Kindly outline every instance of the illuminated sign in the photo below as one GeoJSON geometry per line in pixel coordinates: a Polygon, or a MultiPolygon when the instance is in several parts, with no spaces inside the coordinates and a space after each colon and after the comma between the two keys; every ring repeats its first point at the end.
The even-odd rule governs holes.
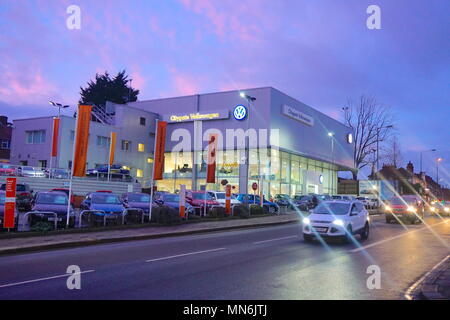
{"type": "Polygon", "coordinates": [[[321,176],[320,174],[319,179],[320,184],[323,184],[324,180],[324,176],[322,174],[321,176]]]}
{"type": "Polygon", "coordinates": [[[229,118],[229,110],[215,110],[205,113],[199,112],[183,114],[177,114],[163,115],[163,120],[170,123],[174,123],[194,121],[199,121],[212,120],[225,119],[229,118]]]}
{"type": "Polygon", "coordinates": [[[353,142],[353,137],[352,133],[349,133],[347,136],[347,142],[350,144],[354,143],[353,142]]]}
{"type": "Polygon", "coordinates": [[[242,105],[239,105],[234,108],[233,113],[234,118],[239,121],[243,120],[247,117],[248,113],[248,111],[246,107],[242,105]]]}
{"type": "Polygon", "coordinates": [[[298,121],[310,126],[314,126],[314,119],[310,116],[303,113],[287,105],[283,105],[282,112],[284,115],[298,121]]]}

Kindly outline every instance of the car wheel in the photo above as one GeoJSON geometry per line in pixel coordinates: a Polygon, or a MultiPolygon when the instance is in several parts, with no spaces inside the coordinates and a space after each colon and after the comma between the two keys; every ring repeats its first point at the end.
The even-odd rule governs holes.
{"type": "Polygon", "coordinates": [[[386,223],[389,224],[391,223],[391,219],[387,217],[386,218],[386,223]]]}
{"type": "Polygon", "coordinates": [[[351,225],[350,224],[347,228],[347,231],[345,236],[345,240],[347,243],[351,243],[352,241],[353,233],[351,225]]]}
{"type": "Polygon", "coordinates": [[[303,238],[305,242],[311,242],[313,241],[313,237],[312,236],[307,234],[303,234],[303,238]]]}
{"type": "Polygon", "coordinates": [[[369,225],[366,221],[366,223],[363,230],[360,235],[362,240],[364,240],[368,239],[369,235],[369,225]]]}

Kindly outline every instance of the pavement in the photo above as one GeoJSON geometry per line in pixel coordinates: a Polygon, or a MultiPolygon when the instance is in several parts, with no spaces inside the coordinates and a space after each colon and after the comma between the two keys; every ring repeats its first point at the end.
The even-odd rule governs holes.
{"type": "Polygon", "coordinates": [[[69,247],[92,245],[103,243],[138,240],[175,236],[179,236],[197,233],[213,232],[243,228],[260,227],[296,222],[300,219],[297,213],[284,214],[246,219],[221,220],[206,222],[194,222],[185,224],[169,226],[159,226],[110,230],[53,234],[41,236],[35,236],[17,237],[6,239],[0,239],[0,255],[41,250],[69,247]]]}
{"type": "Polygon", "coordinates": [[[189,300],[208,299],[250,300],[355,299],[407,299],[411,290],[421,287],[432,269],[437,270],[437,266],[442,267],[450,251],[450,218],[426,217],[424,224],[385,224],[383,216],[373,216],[369,240],[362,241],[357,237],[354,243],[330,242],[306,243],[301,239],[301,222],[295,222],[256,228],[240,229],[96,245],[7,255],[0,256],[0,299],[185,299],[189,300]],[[70,290],[67,285],[70,275],[67,271],[69,266],[79,268],[80,289],[70,290]]]}
{"type": "Polygon", "coordinates": [[[450,255],[445,258],[428,273],[426,275],[420,285],[416,299],[435,300],[450,300],[450,255]]]}

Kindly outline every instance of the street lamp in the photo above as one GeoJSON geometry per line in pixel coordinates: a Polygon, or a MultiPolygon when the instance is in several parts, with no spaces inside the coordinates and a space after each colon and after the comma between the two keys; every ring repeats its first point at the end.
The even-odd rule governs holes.
{"type": "Polygon", "coordinates": [[[429,150],[425,150],[420,152],[420,175],[423,171],[422,167],[423,159],[423,153],[428,152],[434,152],[437,150],[435,149],[431,149],[429,150]]]}
{"type": "Polygon", "coordinates": [[[439,166],[440,162],[444,161],[442,160],[444,159],[440,157],[436,159],[436,181],[439,185],[439,166]]]}
{"type": "Polygon", "coordinates": [[[64,109],[69,107],[69,105],[62,105],[62,104],[51,101],[49,101],[49,105],[50,104],[58,108],[58,118],[60,118],[61,108],[63,108],[64,109]]]}
{"type": "Polygon", "coordinates": [[[256,98],[249,95],[244,92],[240,92],[240,97],[247,100],[248,104],[248,111],[246,123],[246,137],[247,135],[245,142],[246,143],[245,147],[246,175],[246,176],[243,193],[246,195],[244,199],[246,199],[246,206],[248,203],[248,187],[249,165],[249,138],[250,138],[248,133],[249,127],[250,115],[251,103],[257,100],[256,99],[256,98]]]}
{"type": "Polygon", "coordinates": [[[378,173],[379,169],[379,138],[380,130],[383,129],[391,129],[395,127],[392,125],[387,125],[389,126],[379,127],[377,130],[377,135],[376,148],[377,152],[376,163],[376,170],[378,173]]]}

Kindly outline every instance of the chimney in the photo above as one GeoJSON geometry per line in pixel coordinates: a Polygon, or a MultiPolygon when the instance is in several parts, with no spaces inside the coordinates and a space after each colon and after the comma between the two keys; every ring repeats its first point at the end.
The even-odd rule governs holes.
{"type": "Polygon", "coordinates": [[[407,165],[407,170],[412,173],[414,173],[414,166],[410,160],[407,165]]]}
{"type": "Polygon", "coordinates": [[[6,116],[0,116],[0,124],[1,126],[5,126],[6,127],[8,123],[7,124],[8,117],[6,116]]]}

